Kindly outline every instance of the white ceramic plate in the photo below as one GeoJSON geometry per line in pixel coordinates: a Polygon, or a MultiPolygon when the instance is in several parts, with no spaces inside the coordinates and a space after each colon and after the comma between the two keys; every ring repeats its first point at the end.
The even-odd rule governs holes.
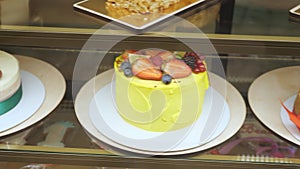
{"type": "Polygon", "coordinates": [[[254,113],[261,122],[271,130],[282,137],[300,146],[300,141],[293,136],[284,125],[280,115],[282,108],[280,103],[280,99],[284,101],[291,97],[297,93],[300,87],[300,66],[291,66],[277,69],[267,72],[256,79],[251,85],[249,89],[248,96],[249,103],[254,113]]]}
{"type": "MultiPolygon", "coordinates": [[[[89,111],[91,102],[95,95],[95,93],[108,84],[111,83],[114,71],[110,70],[96,76],[96,77],[87,82],[81,89],[78,94],[75,101],[75,109],[76,115],[80,123],[83,127],[87,133],[88,133],[95,139],[99,141],[122,151],[136,153],[142,155],[177,155],[198,152],[210,148],[219,144],[225,141],[231,137],[239,130],[243,123],[245,119],[246,113],[246,107],[243,99],[238,91],[230,84],[222,78],[212,73],[209,73],[210,81],[212,87],[222,95],[229,107],[230,116],[235,118],[230,118],[228,124],[223,132],[210,141],[205,144],[188,149],[177,151],[173,151],[159,152],[143,150],[136,149],[126,145],[120,144],[108,138],[100,131],[96,128],[90,118],[89,111]],[[224,89],[224,84],[226,88],[226,93],[223,89],[224,89]]],[[[206,138],[215,137],[210,132],[206,138]]],[[[216,128],[215,134],[219,132],[216,128]]]]}
{"type": "Polygon", "coordinates": [[[156,152],[175,151],[179,151],[196,147],[209,142],[223,132],[229,121],[230,117],[230,113],[228,105],[224,99],[216,90],[211,87],[208,90],[206,94],[201,115],[197,121],[192,125],[179,130],[164,132],[152,132],[140,129],[127,123],[119,114],[114,105],[114,101],[112,95],[114,94],[113,90],[113,83],[109,83],[99,90],[95,95],[90,104],[89,114],[91,120],[98,131],[108,138],[117,143],[126,146],[136,149],[156,152]]]}
{"type": "Polygon", "coordinates": [[[45,90],[44,86],[40,80],[34,75],[30,73],[25,71],[21,71],[22,87],[22,91],[23,93],[21,98],[18,104],[12,109],[6,113],[0,116],[0,132],[2,132],[15,126],[19,124],[27,119],[34,114],[39,107],[40,107],[44,100],[45,94],[45,90]]]}
{"type": "MultiPolygon", "coordinates": [[[[8,129],[0,132],[0,137],[17,132],[30,126],[41,120],[51,113],[61,101],[65,93],[66,87],[65,80],[61,73],[57,69],[51,65],[43,61],[31,57],[21,56],[15,56],[19,61],[21,69],[25,71],[30,73],[35,76],[40,80],[44,87],[45,91],[45,95],[44,99],[42,103],[36,111],[28,118],[24,121],[19,124],[8,129]]],[[[32,102],[28,105],[36,106],[36,102],[32,102]]]]}

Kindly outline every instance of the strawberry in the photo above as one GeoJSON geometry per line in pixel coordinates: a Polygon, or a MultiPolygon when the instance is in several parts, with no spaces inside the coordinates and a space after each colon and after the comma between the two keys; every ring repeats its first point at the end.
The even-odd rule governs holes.
{"type": "Polygon", "coordinates": [[[133,75],[134,75],[142,79],[147,80],[161,80],[162,76],[162,73],[149,59],[145,58],[140,58],[136,60],[135,61],[132,65],[132,69],[133,75]]]}
{"type": "Polygon", "coordinates": [[[187,65],[181,60],[173,59],[166,63],[163,69],[165,73],[169,74],[170,75],[174,78],[181,78],[188,77],[192,72],[191,68],[187,65]]]}
{"type": "Polygon", "coordinates": [[[156,55],[157,56],[152,56],[150,59],[152,63],[156,66],[160,68],[162,66],[163,62],[163,60],[160,56],[156,55]]]}
{"type": "Polygon", "coordinates": [[[123,60],[128,60],[128,56],[129,54],[133,54],[137,52],[136,50],[125,50],[125,51],[122,55],[123,60]]]}
{"type": "Polygon", "coordinates": [[[168,62],[169,61],[176,58],[176,57],[172,52],[166,51],[162,51],[157,54],[157,55],[161,57],[163,60],[164,61],[168,62]]]}
{"type": "Polygon", "coordinates": [[[133,63],[136,59],[141,58],[150,58],[150,56],[148,55],[143,55],[135,53],[129,53],[128,55],[128,59],[130,63],[133,63]]]}
{"type": "Polygon", "coordinates": [[[153,56],[155,56],[159,54],[162,50],[160,49],[147,49],[139,51],[140,53],[144,55],[148,55],[152,57],[153,56]]]}

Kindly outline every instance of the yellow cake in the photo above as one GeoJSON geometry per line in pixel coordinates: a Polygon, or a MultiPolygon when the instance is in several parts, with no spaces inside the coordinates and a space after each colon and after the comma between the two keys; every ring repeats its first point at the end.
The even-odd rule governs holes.
{"type": "Polygon", "coordinates": [[[134,51],[126,52],[122,55],[116,58],[114,66],[115,70],[116,107],[120,115],[130,124],[145,130],[157,132],[161,132],[179,129],[191,125],[201,114],[205,93],[209,86],[209,81],[204,60],[201,60],[201,70],[195,70],[199,67],[191,67],[183,61],[184,54],[173,53],[160,50],[145,50],[143,51],[134,51]],[[123,62],[130,63],[129,69],[124,66],[123,62]]]}
{"type": "Polygon", "coordinates": [[[0,52],[0,69],[1,73],[0,82],[0,115],[1,115],[14,108],[21,98],[22,92],[21,83],[20,72],[19,63],[17,59],[13,56],[5,52],[1,51],[0,52]]]}

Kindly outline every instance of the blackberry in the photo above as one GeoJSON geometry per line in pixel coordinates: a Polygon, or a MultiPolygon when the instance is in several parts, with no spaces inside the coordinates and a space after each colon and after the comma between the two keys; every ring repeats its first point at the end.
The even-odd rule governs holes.
{"type": "Polygon", "coordinates": [[[184,57],[183,56],[183,61],[193,70],[194,70],[196,63],[197,60],[196,57],[192,56],[193,55],[188,55],[184,57]]]}

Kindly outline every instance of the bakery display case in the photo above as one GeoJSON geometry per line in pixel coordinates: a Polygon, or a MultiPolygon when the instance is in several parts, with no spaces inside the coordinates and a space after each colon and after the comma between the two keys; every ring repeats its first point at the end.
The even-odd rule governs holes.
{"type": "MultiPolygon", "coordinates": [[[[34,84],[34,80],[24,81],[33,91],[26,104],[16,111],[0,118],[0,168],[156,168],[190,168],[194,167],[225,168],[294,168],[300,166],[299,131],[284,107],[292,111],[295,98],[300,86],[300,25],[294,18],[289,11],[300,4],[299,0],[276,1],[272,0],[261,1],[255,0],[210,0],[198,1],[194,4],[180,9],[176,14],[159,16],[158,21],[137,29],[112,18],[96,14],[88,10],[79,9],[75,6],[80,0],[51,1],[41,0],[0,0],[0,50],[14,56],[19,60],[21,71],[35,75],[44,88],[44,96],[40,96],[39,88],[34,84]],[[141,145],[139,139],[148,133],[134,133],[130,129],[118,130],[118,126],[126,126],[123,121],[114,116],[109,98],[105,93],[98,92],[113,81],[114,59],[127,49],[140,50],[148,48],[158,48],[171,51],[199,51],[206,57],[211,86],[219,93],[213,99],[223,99],[227,106],[225,110],[215,112],[215,116],[210,113],[202,127],[195,128],[184,138],[179,146],[172,149],[155,149],[147,144],[166,145],[171,144],[173,140],[164,139],[156,140],[152,138],[141,145]],[[91,101],[98,93],[101,110],[106,105],[104,121],[97,120],[102,114],[94,114],[90,111],[93,107],[91,101]],[[37,107],[26,116],[17,114],[27,111],[29,107],[37,107]],[[115,131],[124,137],[116,137],[109,131],[115,131]],[[112,130],[103,129],[105,122],[112,130]],[[32,102],[30,98],[43,98],[32,102]],[[202,140],[194,144],[197,139],[202,140]]],[[[87,0],[94,5],[86,7],[96,9],[108,16],[116,16],[103,5],[106,1],[87,0]]],[[[129,20],[139,21],[138,18],[129,16],[129,20]]],[[[27,75],[23,73],[21,78],[26,79],[27,75]]]]}

